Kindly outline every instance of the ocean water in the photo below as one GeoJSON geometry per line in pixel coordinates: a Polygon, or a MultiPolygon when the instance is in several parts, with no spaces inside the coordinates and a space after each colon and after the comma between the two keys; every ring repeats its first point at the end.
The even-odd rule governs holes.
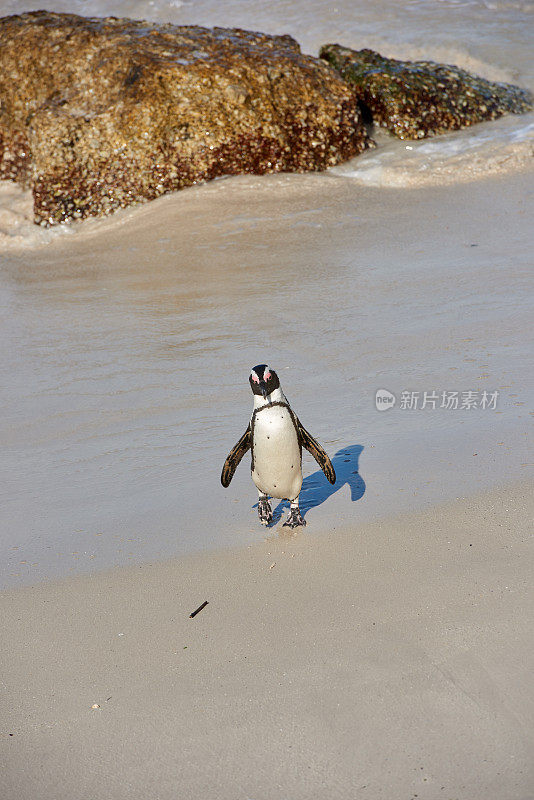
{"type": "MultiPolygon", "coordinates": [[[[279,371],[283,386],[299,417],[333,457],[340,481],[332,491],[306,455],[303,500],[308,525],[305,537],[326,527],[359,522],[532,477],[531,407],[532,309],[533,114],[507,118],[431,140],[407,144],[379,132],[376,149],[321,175],[237,176],[192,188],[105,218],[44,231],[31,223],[31,196],[11,183],[0,183],[0,434],[2,442],[0,585],[5,586],[171,556],[197,549],[247,543],[279,534],[277,527],[264,532],[255,515],[255,494],[245,458],[227,492],[218,483],[224,457],[247,426],[252,403],[247,379],[251,365],[266,361],[279,371]],[[391,410],[377,411],[376,391],[389,390],[397,399],[391,410]],[[459,392],[459,408],[441,405],[454,391],[459,392]]],[[[531,48],[534,20],[533,3],[456,0],[362,3],[290,2],[111,2],[74,0],[46,5],[51,10],[142,18],[188,24],[233,26],[294,35],[305,52],[316,53],[323,42],[336,41],[355,48],[371,47],[393,57],[434,59],[454,63],[488,77],[534,88],[531,48]]],[[[2,15],[40,8],[42,3],[2,2],[2,15]]]]}

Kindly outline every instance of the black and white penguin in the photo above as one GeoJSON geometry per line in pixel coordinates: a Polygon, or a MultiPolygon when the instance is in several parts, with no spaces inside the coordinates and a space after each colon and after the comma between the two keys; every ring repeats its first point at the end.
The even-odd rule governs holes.
{"type": "Polygon", "coordinates": [[[251,476],[259,492],[258,511],[260,522],[267,526],[273,518],[269,497],[287,500],[291,502],[290,513],[284,525],[292,528],[307,524],[299,511],[299,496],[303,482],[302,469],[302,446],[315,458],[331,485],[336,481],[335,471],[327,454],[312,436],[305,430],[292,410],[280,386],[278,375],[264,363],[252,368],[249,379],[254,397],[254,408],[248,428],[230,452],[222,469],[221,482],[224,487],[228,487],[239,463],[248,450],[252,450],[251,476]]]}

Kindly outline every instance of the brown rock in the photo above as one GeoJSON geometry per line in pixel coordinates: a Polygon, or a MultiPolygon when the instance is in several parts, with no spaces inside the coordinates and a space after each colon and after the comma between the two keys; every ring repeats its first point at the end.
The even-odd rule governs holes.
{"type": "Polygon", "coordinates": [[[322,170],[362,151],[368,142],[351,88],[324,61],[301,54],[298,44],[289,36],[274,36],[234,29],[187,27],[112,18],[99,19],[39,11],[0,19],[0,176],[33,187],[36,222],[47,225],[104,213],[224,174],[322,170]]]}
{"type": "Polygon", "coordinates": [[[524,113],[532,109],[532,97],[527,90],[509,84],[490,82],[455,66],[425,61],[409,62],[386,58],[369,49],[357,51],[335,44],[328,44],[321,47],[320,56],[338,70],[357,92],[362,107],[376,124],[387,128],[401,139],[418,139],[462,128],[509,113],[524,113]]]}

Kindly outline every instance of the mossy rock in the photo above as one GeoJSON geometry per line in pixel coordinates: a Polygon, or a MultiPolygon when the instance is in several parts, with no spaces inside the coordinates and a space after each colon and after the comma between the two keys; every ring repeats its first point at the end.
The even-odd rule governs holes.
{"type": "Polygon", "coordinates": [[[335,44],[327,44],[320,49],[320,57],[334,67],[349,84],[355,88],[362,110],[372,118],[373,122],[388,129],[401,139],[418,139],[462,128],[509,113],[520,114],[532,110],[532,96],[528,91],[509,84],[492,82],[471,74],[459,67],[427,61],[409,62],[386,58],[369,49],[357,51],[335,44]]]}

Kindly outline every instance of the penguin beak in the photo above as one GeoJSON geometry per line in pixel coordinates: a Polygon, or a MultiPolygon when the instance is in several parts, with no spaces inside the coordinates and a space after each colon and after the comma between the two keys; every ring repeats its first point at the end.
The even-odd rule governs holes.
{"type": "Polygon", "coordinates": [[[259,385],[264,399],[266,399],[267,395],[268,394],[266,385],[264,381],[262,380],[260,380],[259,385]]]}

